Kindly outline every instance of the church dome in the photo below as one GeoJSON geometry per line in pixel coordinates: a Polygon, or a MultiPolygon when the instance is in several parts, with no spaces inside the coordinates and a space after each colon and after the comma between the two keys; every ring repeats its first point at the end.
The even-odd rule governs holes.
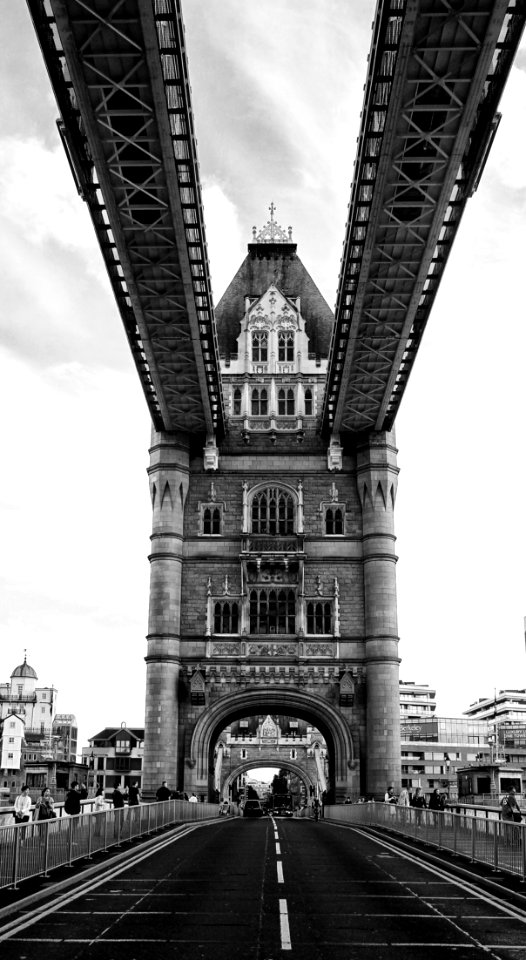
{"type": "Polygon", "coordinates": [[[28,677],[34,679],[38,679],[36,671],[28,664],[25,658],[23,664],[16,667],[11,675],[11,678],[22,677],[28,677]]]}

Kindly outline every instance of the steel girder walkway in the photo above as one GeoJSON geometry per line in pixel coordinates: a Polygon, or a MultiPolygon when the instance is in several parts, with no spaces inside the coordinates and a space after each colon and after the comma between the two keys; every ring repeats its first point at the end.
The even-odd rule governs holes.
{"type": "MultiPolygon", "coordinates": [[[[510,5],[502,0],[378,0],[340,278],[323,416],[324,430],[351,434],[392,427],[466,202],[476,188],[499,118],[497,107],[525,24],[525,0],[510,5]]],[[[211,434],[224,428],[223,401],[188,78],[180,0],[27,0],[61,113],[59,126],[77,185],[89,208],[155,427],[211,434]]]]}
{"type": "Polygon", "coordinates": [[[79,192],[87,202],[155,427],[160,429],[212,434],[223,427],[223,411],[216,337],[182,19],[178,0],[27,0],[61,114],[59,127],[79,192]]]}
{"type": "Polygon", "coordinates": [[[392,427],[466,202],[476,188],[500,117],[496,110],[524,27],[526,6],[522,0],[511,6],[504,0],[379,0],[376,14],[339,284],[324,411],[324,426],[336,434],[388,429],[392,427]]]}

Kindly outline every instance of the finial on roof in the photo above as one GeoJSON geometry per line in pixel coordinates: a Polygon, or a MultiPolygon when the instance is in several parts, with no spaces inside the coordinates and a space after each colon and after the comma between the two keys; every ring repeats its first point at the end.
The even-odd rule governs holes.
{"type": "Polygon", "coordinates": [[[255,225],[252,230],[253,242],[262,243],[292,243],[292,227],[289,226],[287,233],[274,219],[274,214],[276,210],[275,204],[272,201],[269,207],[270,215],[270,219],[264,227],[258,233],[255,225]]]}

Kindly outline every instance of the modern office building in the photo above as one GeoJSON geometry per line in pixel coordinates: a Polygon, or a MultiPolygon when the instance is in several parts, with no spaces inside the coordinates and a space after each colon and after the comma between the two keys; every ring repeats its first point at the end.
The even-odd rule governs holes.
{"type": "Polygon", "coordinates": [[[427,685],[404,681],[400,680],[399,686],[400,696],[400,711],[401,721],[404,722],[434,716],[436,708],[436,690],[427,685]]]}

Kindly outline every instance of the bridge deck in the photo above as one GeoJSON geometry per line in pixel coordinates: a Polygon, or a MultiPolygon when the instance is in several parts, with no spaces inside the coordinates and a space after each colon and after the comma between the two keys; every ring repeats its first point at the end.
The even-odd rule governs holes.
{"type": "Polygon", "coordinates": [[[388,838],[367,836],[363,831],[322,821],[227,818],[200,826],[182,836],[167,835],[138,849],[125,863],[105,865],[97,878],[81,879],[61,897],[41,906],[36,912],[25,906],[9,926],[0,926],[3,960],[30,960],[48,954],[59,960],[79,956],[109,958],[150,957],[153,953],[193,960],[266,960],[285,954],[299,960],[348,960],[349,956],[366,960],[386,955],[417,960],[449,957],[464,960],[490,956],[525,960],[526,898],[509,889],[505,899],[473,877],[469,881],[451,873],[446,863],[421,862],[415,852],[396,849],[388,838]]]}

